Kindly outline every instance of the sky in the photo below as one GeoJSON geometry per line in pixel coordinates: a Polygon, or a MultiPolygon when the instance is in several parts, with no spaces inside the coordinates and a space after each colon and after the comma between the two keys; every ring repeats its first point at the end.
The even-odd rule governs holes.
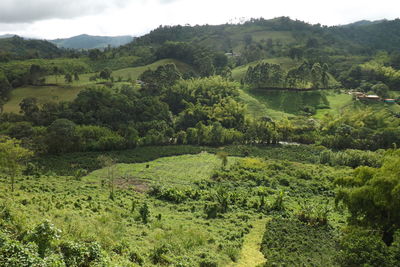
{"type": "Polygon", "coordinates": [[[123,35],[140,36],[147,33],[160,25],[183,25],[236,23],[245,19],[262,17],[266,19],[284,16],[314,24],[319,23],[323,25],[342,25],[361,20],[394,19],[400,17],[400,0],[337,0],[333,1],[313,0],[177,0],[0,0],[0,34],[15,34],[26,37],[46,39],[64,38],[82,34],[114,36],[123,35]]]}

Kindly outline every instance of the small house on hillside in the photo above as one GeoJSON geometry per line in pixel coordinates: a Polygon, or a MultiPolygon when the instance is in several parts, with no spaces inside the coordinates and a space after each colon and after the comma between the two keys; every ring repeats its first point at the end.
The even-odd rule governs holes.
{"type": "Polygon", "coordinates": [[[396,101],[395,99],[384,99],[384,102],[387,103],[393,104],[397,102],[396,101]]]}
{"type": "Polygon", "coordinates": [[[361,95],[356,97],[359,98],[357,99],[368,101],[379,101],[382,99],[377,95],[361,95]]]}

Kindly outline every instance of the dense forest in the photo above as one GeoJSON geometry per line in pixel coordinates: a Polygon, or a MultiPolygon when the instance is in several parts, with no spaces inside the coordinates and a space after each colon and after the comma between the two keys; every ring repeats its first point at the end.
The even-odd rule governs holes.
{"type": "Polygon", "coordinates": [[[400,266],[400,106],[400,20],[355,23],[343,26],[327,27],[281,17],[272,20],[252,19],[240,24],[181,26],[162,26],[123,46],[83,50],[61,49],[47,41],[27,40],[16,36],[0,40],[0,248],[0,266],[275,266],[400,266]]]}

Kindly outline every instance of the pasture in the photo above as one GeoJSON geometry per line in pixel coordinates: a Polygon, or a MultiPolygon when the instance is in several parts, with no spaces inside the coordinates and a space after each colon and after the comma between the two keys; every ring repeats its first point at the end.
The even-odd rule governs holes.
{"type": "MultiPolygon", "coordinates": [[[[90,77],[95,75],[96,73],[79,74],[79,80],[74,80],[70,83],[65,82],[64,75],[50,75],[45,77],[45,85],[41,86],[26,86],[15,89],[11,91],[10,98],[5,104],[3,108],[4,112],[11,112],[18,113],[20,109],[19,105],[23,98],[34,97],[38,99],[39,104],[49,102],[72,101],[78,94],[81,90],[89,86],[95,86],[99,83],[104,83],[105,80],[90,81],[90,77]]],[[[129,79],[135,81],[145,70],[149,69],[154,70],[158,67],[167,64],[175,64],[182,73],[186,72],[192,68],[188,65],[175,59],[163,59],[148,65],[138,67],[121,69],[112,72],[112,77],[116,80],[120,78],[124,81],[129,79]]]]}

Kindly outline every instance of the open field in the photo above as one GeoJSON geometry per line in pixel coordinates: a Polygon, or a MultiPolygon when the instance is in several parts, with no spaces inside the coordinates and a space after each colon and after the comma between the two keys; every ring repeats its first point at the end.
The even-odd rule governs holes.
{"type": "MultiPolygon", "coordinates": [[[[47,102],[72,101],[81,90],[88,86],[95,86],[97,82],[88,79],[97,73],[87,73],[79,75],[79,80],[71,83],[66,83],[63,75],[56,76],[54,75],[46,76],[45,86],[27,86],[14,89],[10,95],[10,99],[4,106],[4,112],[11,112],[18,113],[20,109],[19,104],[23,98],[32,97],[36,97],[40,104],[47,102]]],[[[163,59],[148,65],[139,67],[121,69],[112,72],[112,76],[117,80],[120,76],[123,80],[132,79],[134,82],[145,70],[149,69],[154,70],[158,67],[167,64],[175,64],[179,70],[183,73],[190,70],[190,66],[177,60],[171,59],[163,59]]]]}
{"type": "Polygon", "coordinates": [[[18,113],[20,109],[19,105],[23,98],[33,97],[37,98],[39,103],[42,104],[46,102],[70,101],[74,99],[82,88],[83,87],[65,86],[29,86],[15,89],[11,92],[10,96],[10,100],[3,106],[4,112],[11,112],[18,113]]]}
{"type": "Polygon", "coordinates": [[[283,116],[289,117],[294,115],[298,115],[304,113],[304,108],[308,106],[317,109],[321,107],[325,107],[329,105],[329,101],[325,95],[325,91],[321,90],[304,92],[280,91],[272,90],[253,89],[249,90],[243,90],[241,97],[247,104],[249,113],[254,115],[257,117],[261,117],[258,115],[269,116],[275,119],[280,118],[283,116]]]}
{"type": "Polygon", "coordinates": [[[334,113],[332,114],[338,115],[343,108],[352,104],[353,100],[352,101],[352,96],[344,93],[335,93],[331,90],[326,96],[329,103],[329,109],[318,109],[316,114],[314,117],[318,118],[322,118],[325,114],[330,113],[334,113]]]}
{"type": "Polygon", "coordinates": [[[241,90],[240,93],[240,98],[246,106],[247,114],[255,118],[269,117],[275,120],[279,120],[283,117],[290,117],[293,115],[288,113],[287,113],[274,109],[270,108],[263,100],[258,98],[254,95],[250,93],[246,90],[241,90]]]}
{"type": "Polygon", "coordinates": [[[191,69],[191,67],[185,63],[182,62],[174,59],[162,59],[151,64],[144,66],[131,68],[127,68],[114,71],[113,70],[112,76],[116,79],[121,76],[123,80],[129,79],[136,80],[143,72],[149,69],[154,70],[158,67],[163,65],[170,64],[175,64],[178,69],[181,73],[184,73],[191,69]]]}

